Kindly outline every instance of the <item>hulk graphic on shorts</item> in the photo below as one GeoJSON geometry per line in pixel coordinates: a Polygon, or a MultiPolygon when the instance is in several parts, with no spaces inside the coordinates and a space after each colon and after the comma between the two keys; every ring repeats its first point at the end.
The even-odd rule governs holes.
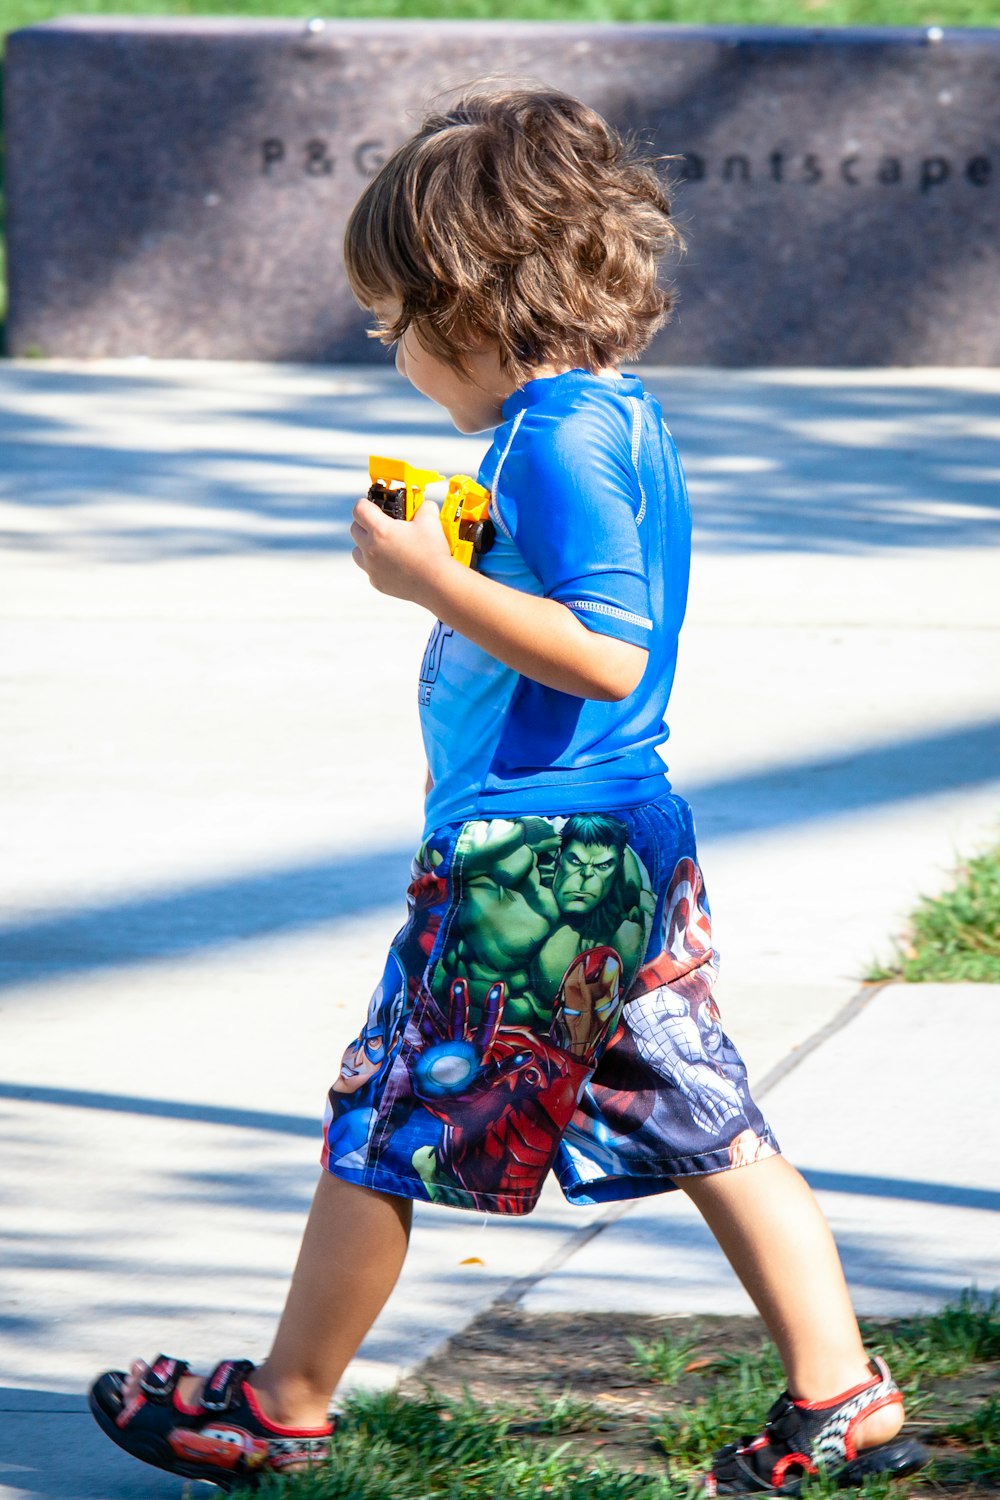
{"type": "Polygon", "coordinates": [[[530,816],[516,821],[498,819],[467,823],[454,856],[453,879],[461,898],[431,985],[436,996],[445,997],[454,979],[467,980],[473,1009],[480,1010],[491,986],[501,980],[505,988],[503,1025],[548,1028],[565,973],[582,952],[601,946],[613,947],[623,962],[622,986],[626,989],[644,956],[656,905],[647,871],[627,843],[625,823],[608,814],[577,814],[563,821],[530,816]]]}

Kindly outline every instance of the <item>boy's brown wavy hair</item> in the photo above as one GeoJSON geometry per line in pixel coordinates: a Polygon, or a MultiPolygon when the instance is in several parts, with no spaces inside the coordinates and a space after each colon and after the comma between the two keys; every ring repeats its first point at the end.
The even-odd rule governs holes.
{"type": "Polygon", "coordinates": [[[399,317],[381,322],[373,335],[391,344],[412,324],[423,346],[457,371],[484,336],[498,343],[502,368],[520,384],[542,363],[597,369],[636,358],[670,314],[673,294],[656,279],[659,259],[683,243],[671,219],[667,192],[650,162],[642,158],[595,112],[573,97],[549,88],[502,88],[477,85],[445,112],[428,114],[417,134],[394,153],[365,190],[353,211],[345,235],[345,267],[354,296],[364,307],[399,302],[399,317]]]}

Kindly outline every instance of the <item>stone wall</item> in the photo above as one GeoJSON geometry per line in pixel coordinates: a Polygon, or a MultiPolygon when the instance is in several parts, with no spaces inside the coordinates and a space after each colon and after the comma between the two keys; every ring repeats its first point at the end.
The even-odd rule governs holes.
{"type": "Polygon", "coordinates": [[[382,359],[346,289],[339,247],[347,215],[365,181],[413,128],[429,95],[493,72],[535,77],[575,92],[674,162],[677,211],[690,247],[674,275],[681,296],[678,313],[647,356],[666,363],[740,365],[994,364],[1000,353],[1000,32],[833,31],[439,22],[324,22],[71,18],[24,29],[7,39],[7,122],[11,352],[82,357],[110,355],[324,361],[382,359]]]}

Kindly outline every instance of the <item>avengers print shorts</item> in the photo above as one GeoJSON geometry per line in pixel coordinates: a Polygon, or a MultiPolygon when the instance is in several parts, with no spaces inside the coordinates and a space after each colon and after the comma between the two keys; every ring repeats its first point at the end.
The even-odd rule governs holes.
{"type": "Polygon", "coordinates": [[[775,1139],[749,1094],[744,1064],[721,1025],[712,992],[717,970],[690,809],[670,794],[654,803],[615,812],[468,821],[433,834],[416,854],[408,896],[409,917],[395,939],[361,1033],[348,1049],[330,1093],[324,1126],[323,1166],[339,1177],[388,1193],[482,1211],[519,1215],[530,1211],[551,1168],[570,1202],[593,1203],[665,1192],[678,1177],[721,1171],[777,1152],[775,1139]]]}

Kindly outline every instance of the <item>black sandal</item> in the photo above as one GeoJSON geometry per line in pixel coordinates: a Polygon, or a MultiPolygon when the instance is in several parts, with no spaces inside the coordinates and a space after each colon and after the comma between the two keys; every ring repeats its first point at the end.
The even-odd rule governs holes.
{"type": "Polygon", "coordinates": [[[177,1382],[190,1370],[186,1362],[160,1355],[141,1379],[138,1392],[125,1401],[126,1373],[109,1371],[97,1378],[89,1392],[90,1411],[106,1435],[127,1453],[151,1465],[186,1478],[214,1483],[225,1490],[254,1484],[267,1472],[286,1472],[323,1461],[328,1455],[332,1424],[320,1429],[282,1428],[270,1422],[262,1412],[253,1389],[247,1381],[255,1366],[249,1361],[222,1361],[206,1379],[198,1405],[190,1406],[180,1399],[177,1382]]]}
{"type": "Polygon", "coordinates": [[[823,1403],[794,1400],[786,1391],[769,1410],[762,1435],[727,1445],[717,1453],[704,1483],[705,1496],[769,1495],[798,1496],[805,1476],[822,1473],[839,1486],[858,1485],[870,1474],[906,1475],[923,1466],[929,1458],[926,1449],[916,1440],[898,1436],[886,1443],[858,1450],[853,1436],[861,1419],[879,1407],[902,1404],[902,1396],[883,1360],[876,1358],[871,1363],[872,1379],[823,1403]]]}

